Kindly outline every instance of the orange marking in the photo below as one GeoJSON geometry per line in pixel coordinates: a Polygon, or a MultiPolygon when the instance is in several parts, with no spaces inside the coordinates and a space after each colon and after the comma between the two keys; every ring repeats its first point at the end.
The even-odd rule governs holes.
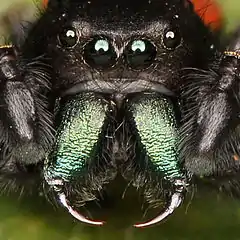
{"type": "Polygon", "coordinates": [[[194,6],[194,8],[196,12],[203,20],[206,25],[210,25],[210,27],[214,30],[218,30],[222,27],[223,23],[223,13],[219,5],[216,0],[191,0],[194,6]]]}
{"type": "Polygon", "coordinates": [[[239,161],[240,159],[238,155],[234,154],[233,157],[233,158],[235,161],[239,161]]]}
{"type": "Polygon", "coordinates": [[[48,2],[48,0],[43,0],[42,3],[43,3],[43,7],[46,8],[47,8],[48,2]]]}

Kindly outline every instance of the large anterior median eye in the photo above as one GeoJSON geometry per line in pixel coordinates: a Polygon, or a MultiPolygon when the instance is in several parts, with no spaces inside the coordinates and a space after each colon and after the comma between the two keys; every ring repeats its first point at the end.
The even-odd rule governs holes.
{"type": "Polygon", "coordinates": [[[163,42],[163,44],[166,48],[171,50],[174,49],[180,45],[181,41],[181,36],[178,30],[174,29],[170,29],[172,30],[167,30],[164,34],[162,42],[163,42]]]}
{"type": "Polygon", "coordinates": [[[79,39],[78,33],[76,29],[70,26],[71,27],[65,27],[58,36],[58,40],[60,45],[64,47],[69,48],[73,47],[78,43],[79,39]]]}
{"type": "Polygon", "coordinates": [[[97,37],[96,37],[85,45],[84,52],[84,59],[86,63],[95,68],[104,68],[113,66],[116,62],[117,56],[116,52],[111,42],[108,38],[100,36],[99,36],[97,37]]]}
{"type": "Polygon", "coordinates": [[[131,68],[138,69],[146,68],[152,64],[156,56],[156,49],[154,45],[149,41],[145,39],[137,39],[132,41],[131,41],[127,47],[125,53],[126,60],[128,64],[131,68]]]}

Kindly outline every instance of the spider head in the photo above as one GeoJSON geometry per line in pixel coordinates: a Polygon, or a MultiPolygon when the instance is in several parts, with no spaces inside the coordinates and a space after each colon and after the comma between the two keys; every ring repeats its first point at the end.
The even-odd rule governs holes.
{"type": "Polygon", "coordinates": [[[51,60],[54,69],[53,88],[62,95],[84,91],[104,92],[109,94],[118,93],[125,95],[134,92],[140,92],[148,90],[165,93],[166,88],[177,92],[181,83],[180,72],[183,67],[197,67],[206,65],[203,59],[214,57],[214,43],[210,31],[195,12],[191,3],[183,0],[161,1],[116,1],[104,0],[102,1],[51,1],[42,20],[45,25],[51,26],[43,31],[43,38],[34,40],[35,49],[39,49],[51,60]],[[36,41],[40,46],[36,47],[36,41]],[[195,55],[199,56],[196,61],[195,55]]]}
{"type": "Polygon", "coordinates": [[[186,183],[184,174],[178,163],[178,121],[175,110],[178,102],[177,98],[172,101],[171,97],[176,97],[183,80],[181,76],[181,69],[189,67],[203,67],[205,63],[203,59],[213,56],[214,51],[209,51],[214,46],[211,40],[211,33],[194,11],[190,2],[177,0],[167,1],[127,1],[97,0],[95,1],[77,1],[52,2],[46,12],[46,21],[50,21],[53,27],[42,43],[45,53],[49,58],[54,71],[52,81],[54,92],[60,100],[57,108],[58,132],[55,146],[48,158],[48,163],[45,169],[45,179],[58,195],[60,202],[77,218],[85,222],[101,225],[103,223],[86,220],[73,209],[67,199],[81,196],[80,202],[89,201],[96,198],[95,192],[101,190],[103,185],[114,179],[119,171],[126,179],[133,178],[134,186],[145,188],[145,195],[148,200],[154,202],[153,198],[166,197],[170,198],[170,210],[165,211],[158,219],[162,219],[169,215],[180,203],[182,199],[181,195],[186,183]],[[166,183],[167,193],[162,194],[160,190],[164,183],[151,179],[160,179],[159,173],[166,183]],[[163,153],[165,149],[156,153],[154,149],[161,149],[163,145],[170,149],[165,158],[163,153]],[[167,167],[159,167],[162,162],[175,169],[170,171],[167,167]],[[152,145],[161,143],[158,148],[152,148],[152,145]],[[156,135],[154,144],[150,144],[156,135]],[[167,141],[167,147],[162,143],[167,141]],[[162,177],[166,172],[167,178],[162,177]],[[157,128],[157,134],[153,134],[157,128]],[[166,130],[162,134],[161,129],[166,130]]]}

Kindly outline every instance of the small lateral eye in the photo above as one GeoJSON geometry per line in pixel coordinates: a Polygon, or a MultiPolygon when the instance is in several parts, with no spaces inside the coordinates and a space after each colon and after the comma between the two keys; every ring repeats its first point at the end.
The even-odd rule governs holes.
{"type": "Polygon", "coordinates": [[[180,45],[181,41],[181,37],[179,31],[175,29],[170,29],[172,30],[167,30],[164,34],[163,39],[163,43],[165,47],[165,48],[173,50],[174,49],[180,45]]]}
{"type": "Polygon", "coordinates": [[[69,48],[73,47],[78,43],[79,39],[78,33],[76,29],[72,27],[65,27],[58,36],[58,40],[60,45],[64,47],[69,48]]]}

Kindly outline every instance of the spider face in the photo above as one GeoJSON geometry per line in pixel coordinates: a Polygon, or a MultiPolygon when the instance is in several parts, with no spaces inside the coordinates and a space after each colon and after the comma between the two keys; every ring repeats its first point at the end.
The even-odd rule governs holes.
{"type": "Polygon", "coordinates": [[[48,24],[52,24],[54,33],[49,34],[51,44],[46,44],[46,38],[42,43],[53,60],[53,64],[57,76],[53,83],[55,88],[63,94],[79,91],[87,91],[127,94],[133,92],[140,92],[148,90],[159,91],[164,87],[172,91],[178,91],[180,81],[179,70],[186,66],[193,67],[201,61],[205,64],[200,57],[197,61],[195,57],[201,50],[201,56],[204,58],[212,54],[209,50],[214,43],[209,32],[190,7],[190,2],[188,8],[179,2],[175,5],[154,1],[150,3],[131,3],[123,2],[116,5],[115,2],[68,3],[71,10],[62,9],[53,22],[50,17],[48,24]],[[185,21],[185,15],[189,16],[189,20],[185,21]],[[197,23],[199,28],[194,28],[197,23]],[[154,9],[160,9],[157,13],[154,9]]]}
{"type": "MultiPolygon", "coordinates": [[[[17,55],[4,48],[0,75],[5,81],[2,88],[3,96],[3,105],[7,110],[3,113],[4,119],[9,119],[11,128],[7,130],[8,124],[5,120],[1,131],[5,134],[2,140],[4,165],[3,170],[7,173],[32,172],[37,171],[41,177],[40,182],[46,183],[47,190],[55,195],[61,204],[77,219],[88,224],[103,225],[102,221],[90,220],[79,213],[79,207],[98,198],[103,190],[118,176],[142,191],[146,201],[151,205],[156,205],[163,201],[167,202],[167,207],[158,217],[145,223],[134,226],[143,227],[154,224],[164,219],[174,211],[180,204],[193,176],[206,175],[225,175],[225,171],[230,164],[237,172],[238,166],[231,158],[220,165],[219,153],[222,146],[237,156],[236,149],[228,146],[235,146],[232,142],[222,143],[219,136],[224,132],[228,132],[229,120],[237,122],[235,114],[229,113],[228,106],[234,109],[238,104],[236,99],[229,97],[231,87],[236,77],[236,72],[228,72],[233,69],[237,70],[236,49],[232,49],[232,55],[222,53],[221,48],[217,45],[218,39],[203,22],[194,11],[191,2],[183,0],[159,1],[78,1],[56,1],[52,0],[42,17],[31,28],[23,44],[18,48],[21,54],[17,55]],[[226,91],[218,86],[218,79],[224,78],[223,74],[228,74],[226,91]],[[208,149],[202,147],[203,141],[208,143],[208,149]],[[200,144],[195,140],[199,137],[200,144]],[[10,169],[10,164],[16,168],[10,169]],[[20,165],[21,169],[15,169],[20,165]]],[[[239,38],[237,34],[229,47],[237,46],[239,38]]]]}
{"type": "Polygon", "coordinates": [[[170,198],[173,209],[180,204],[182,192],[187,182],[184,170],[180,167],[178,147],[179,143],[178,130],[180,119],[178,101],[176,95],[181,84],[180,70],[184,67],[195,67],[201,65],[201,58],[195,59],[196,54],[201,48],[203,59],[210,55],[211,36],[199,19],[192,11],[191,6],[185,6],[179,3],[175,6],[158,2],[129,4],[125,2],[117,4],[108,1],[103,3],[70,3],[69,7],[75,11],[61,13],[54,24],[57,30],[46,50],[51,58],[54,71],[56,75],[52,85],[61,98],[58,109],[66,108],[65,112],[57,113],[57,120],[61,119],[58,128],[56,142],[53,153],[48,160],[49,164],[45,171],[45,179],[58,193],[62,203],[69,208],[66,202],[76,203],[89,201],[96,197],[92,192],[101,189],[105,183],[113,180],[119,173],[136,187],[143,187],[149,202],[154,202],[162,198],[170,198]],[[160,194],[162,187],[156,190],[153,184],[160,178],[175,191],[176,195],[170,193],[160,194]],[[194,28],[191,21],[186,22],[183,18],[184,14],[200,26],[197,32],[194,28]],[[83,197],[82,188],[88,181],[88,189],[84,192],[88,192],[92,196],[83,197]],[[198,42],[193,44],[192,34],[198,35],[198,42]],[[86,126],[82,129],[80,127],[82,119],[86,120],[86,126]],[[73,189],[66,198],[67,189],[73,189]],[[185,28],[192,32],[190,37],[185,28]],[[143,185],[147,178],[148,186],[143,185]],[[156,8],[162,10],[155,13],[156,8]],[[208,41],[203,40],[208,35],[208,41]]]}

